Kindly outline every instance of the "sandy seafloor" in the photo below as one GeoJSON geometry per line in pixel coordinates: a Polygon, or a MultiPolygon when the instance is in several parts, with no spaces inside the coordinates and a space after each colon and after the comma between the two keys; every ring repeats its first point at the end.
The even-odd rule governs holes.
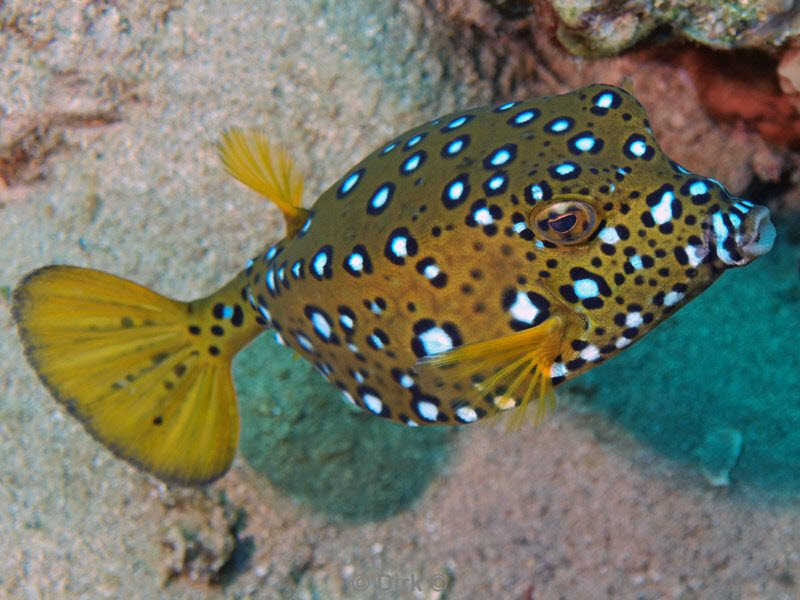
{"type": "Polygon", "coordinates": [[[560,409],[544,426],[509,435],[489,427],[415,432],[352,413],[304,362],[291,360],[268,339],[260,339],[237,358],[235,373],[243,414],[242,448],[230,473],[206,491],[174,491],[129,467],[97,444],[49,397],[24,360],[9,312],[7,292],[25,271],[59,261],[113,271],[185,300],[218,287],[267,242],[279,239],[283,225],[278,211],[224,175],[212,145],[227,125],[263,125],[295,155],[307,173],[310,200],[381,141],[437,114],[492,99],[489,84],[459,76],[438,33],[415,4],[367,0],[341,2],[273,0],[258,2],[133,2],[124,11],[92,2],[53,2],[36,17],[24,1],[0,4],[4,28],[0,48],[0,145],[16,130],[33,127],[27,142],[51,149],[37,179],[0,190],[0,544],[0,596],[14,598],[542,598],[800,598],[800,360],[798,356],[800,289],[796,223],[781,220],[777,250],[747,269],[731,274],[634,348],[560,392],[560,409]],[[204,583],[198,560],[189,563],[187,573],[167,581],[168,566],[181,563],[166,541],[194,534],[212,548],[222,548],[236,530],[237,548],[219,583],[204,583]],[[728,473],[731,485],[714,488],[709,479],[728,473]]]}

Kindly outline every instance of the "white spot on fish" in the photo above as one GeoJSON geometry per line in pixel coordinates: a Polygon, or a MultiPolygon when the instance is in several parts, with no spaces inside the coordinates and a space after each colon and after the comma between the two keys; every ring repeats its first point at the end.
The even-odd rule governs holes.
{"type": "Polygon", "coordinates": [[[487,207],[483,207],[476,210],[473,214],[473,218],[477,224],[482,225],[488,225],[493,224],[494,220],[488,208],[487,207]]]}
{"type": "Polygon", "coordinates": [[[456,415],[461,421],[469,423],[476,421],[478,417],[477,413],[472,407],[468,406],[460,406],[455,412],[456,415]]]}
{"type": "Polygon", "coordinates": [[[646,153],[647,147],[644,141],[640,140],[634,140],[629,146],[629,150],[634,156],[639,157],[643,156],[646,153]]]}
{"type": "Polygon", "coordinates": [[[424,272],[425,277],[429,279],[434,279],[440,274],[440,270],[438,266],[434,264],[425,267],[424,272]]]}
{"type": "Polygon", "coordinates": [[[575,141],[575,147],[584,152],[589,152],[595,145],[595,139],[590,136],[585,137],[581,137],[575,141]]]}
{"type": "Polygon", "coordinates": [[[493,400],[494,405],[501,410],[508,410],[512,409],[516,407],[516,401],[512,398],[505,396],[496,396],[493,400]]]}
{"type": "Polygon", "coordinates": [[[667,191],[663,193],[661,198],[657,204],[650,209],[654,220],[656,224],[661,225],[671,220],[673,215],[672,210],[672,202],[674,199],[674,193],[671,191],[667,191]]]}
{"type": "Polygon", "coordinates": [[[383,185],[377,190],[370,200],[370,204],[373,209],[377,210],[382,208],[386,203],[389,198],[390,192],[390,187],[387,185],[383,185]]]}
{"type": "Polygon", "coordinates": [[[358,253],[354,253],[348,257],[348,266],[354,271],[362,271],[364,262],[362,255],[358,253]]]}
{"type": "Polygon", "coordinates": [[[598,236],[604,243],[611,244],[615,244],[619,242],[620,238],[615,228],[616,227],[604,227],[598,234],[598,236]]]}
{"type": "Polygon", "coordinates": [[[594,280],[586,278],[579,280],[574,283],[574,291],[578,298],[583,299],[599,296],[599,290],[598,285],[594,280]]]}
{"type": "Polygon", "coordinates": [[[532,324],[535,320],[540,311],[531,301],[526,293],[518,291],[514,302],[509,309],[509,311],[514,319],[525,323],[532,324]]]}
{"type": "Polygon", "coordinates": [[[446,150],[446,154],[452,156],[458,153],[463,149],[464,145],[464,141],[461,139],[456,139],[448,144],[446,150]]]}
{"type": "Polygon", "coordinates": [[[407,238],[404,236],[397,236],[392,240],[391,245],[391,249],[394,254],[399,258],[407,256],[407,238]]]}
{"type": "Polygon", "coordinates": [[[427,401],[419,401],[417,404],[417,409],[420,415],[423,418],[429,421],[436,421],[439,413],[438,408],[435,404],[427,401]]]}
{"type": "Polygon", "coordinates": [[[361,176],[361,172],[357,172],[352,174],[346,178],[341,186],[340,191],[342,195],[349,193],[354,187],[359,180],[361,176]]]}
{"type": "Polygon", "coordinates": [[[690,195],[694,196],[706,194],[708,191],[708,186],[702,181],[697,181],[692,183],[689,187],[689,191],[690,195]]]}
{"type": "Polygon", "coordinates": [[[325,267],[328,262],[328,256],[326,252],[320,252],[313,258],[312,267],[316,274],[321,277],[323,276],[325,267]]]}
{"type": "Polygon", "coordinates": [[[600,95],[596,100],[595,105],[600,108],[606,108],[606,109],[611,107],[613,102],[613,95],[607,92],[600,95]]]}
{"type": "Polygon", "coordinates": [[[275,274],[273,269],[269,269],[267,272],[267,287],[272,293],[276,293],[275,274]]]}
{"type": "Polygon", "coordinates": [[[329,323],[325,316],[318,312],[314,312],[311,317],[311,321],[313,326],[315,330],[319,335],[325,339],[330,339],[331,332],[331,328],[329,323]]]}
{"type": "Polygon", "coordinates": [[[433,327],[418,335],[426,355],[438,354],[449,350],[453,348],[453,342],[450,336],[440,327],[433,327]]]}
{"type": "Polygon", "coordinates": [[[313,346],[310,340],[303,334],[299,332],[295,332],[295,337],[300,346],[309,352],[313,352],[314,350],[313,346]]]}
{"type": "Polygon", "coordinates": [[[494,154],[490,160],[491,165],[497,167],[501,166],[506,163],[511,159],[511,153],[507,150],[503,149],[498,151],[494,154]]]}
{"type": "Polygon", "coordinates": [[[571,163],[562,163],[555,168],[555,171],[560,175],[566,175],[572,173],[575,169],[575,165],[571,163]]]}
{"type": "Polygon", "coordinates": [[[530,121],[535,118],[536,114],[534,111],[525,111],[517,115],[514,119],[514,123],[518,125],[524,124],[530,121]]]}
{"type": "Polygon", "coordinates": [[[550,131],[559,133],[565,131],[570,128],[571,122],[569,119],[558,119],[552,123],[549,127],[550,131]]]}
{"type": "Polygon", "coordinates": [[[685,251],[687,255],[689,263],[691,267],[697,267],[701,263],[703,259],[707,254],[707,252],[704,248],[692,245],[685,246],[685,251]]]}
{"type": "Polygon", "coordinates": [[[446,127],[448,130],[452,130],[462,126],[467,122],[468,118],[467,116],[462,116],[451,121],[446,127]]]}
{"type": "Polygon", "coordinates": [[[544,195],[543,191],[540,185],[536,184],[530,186],[530,195],[535,201],[539,201],[543,199],[544,195]]]}
{"type": "Polygon", "coordinates": [[[640,312],[633,312],[627,314],[626,319],[626,327],[639,327],[643,322],[642,316],[640,312]]]}
{"type": "Polygon", "coordinates": [[[381,400],[376,396],[369,393],[364,393],[362,398],[367,408],[371,411],[376,414],[380,414],[383,410],[383,404],[381,400]]]}
{"type": "Polygon", "coordinates": [[[663,301],[665,306],[672,306],[678,303],[684,297],[684,293],[674,291],[670,291],[670,292],[666,294],[663,301]]]}

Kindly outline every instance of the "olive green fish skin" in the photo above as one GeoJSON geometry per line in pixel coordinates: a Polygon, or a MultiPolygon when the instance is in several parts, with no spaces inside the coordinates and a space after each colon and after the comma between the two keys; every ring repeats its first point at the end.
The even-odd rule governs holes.
{"type": "Polygon", "coordinates": [[[273,327],[277,339],[304,355],[351,403],[404,424],[456,424],[474,421],[497,411],[490,398],[468,401],[459,384],[423,390],[413,366],[421,359],[466,344],[503,337],[539,325],[557,313],[573,324],[549,375],[556,385],[599,364],[642,337],[650,329],[712,283],[729,266],[745,264],[770,248],[774,234],[766,209],[730,196],[717,181],[690,173],[664,155],[652,135],[644,109],[633,96],[614,86],[592,85],[564,95],[457,112],[408,131],[369,155],[318,199],[306,224],[296,235],[273,246],[254,259],[241,274],[242,294],[265,327],[273,327]],[[551,227],[570,227],[575,217],[588,216],[586,239],[574,244],[549,241],[535,221],[564,200],[583,206],[560,222],[551,220],[551,227]]]}

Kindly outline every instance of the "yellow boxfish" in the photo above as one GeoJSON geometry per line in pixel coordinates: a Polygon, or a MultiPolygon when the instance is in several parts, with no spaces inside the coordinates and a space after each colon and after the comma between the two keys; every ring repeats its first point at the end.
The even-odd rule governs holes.
{"type": "Polygon", "coordinates": [[[537,421],[553,406],[553,387],[603,362],[630,345],[712,283],[727,267],[744,265],[770,250],[776,234],[767,208],[731,196],[718,181],[692,173],[664,155],[655,140],[642,105],[626,91],[609,85],[590,85],[567,94],[465,110],[436,119],[396,137],[354,166],[307,210],[301,205],[303,182],[289,158],[257,130],[232,130],[224,134],[218,149],[228,172],[281,207],[287,221],[287,236],[251,260],[228,284],[210,295],[190,302],[175,301],[127,280],[95,270],[49,265],[26,275],[13,293],[13,312],[29,362],[52,394],[99,440],[118,455],[167,482],[202,485],[223,475],[231,464],[238,443],[239,419],[230,366],[235,353],[265,329],[314,364],[351,404],[407,426],[467,424],[513,408],[517,417],[533,402],[537,421]]]}

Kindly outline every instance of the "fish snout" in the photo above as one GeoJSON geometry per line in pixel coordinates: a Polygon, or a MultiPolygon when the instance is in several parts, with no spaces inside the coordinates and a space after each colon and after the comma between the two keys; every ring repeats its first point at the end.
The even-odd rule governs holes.
{"type": "Polygon", "coordinates": [[[745,217],[742,227],[742,231],[738,241],[739,250],[744,259],[748,262],[770,251],[773,245],[776,235],[776,230],[770,219],[770,210],[764,206],[754,206],[745,217]]]}
{"type": "Polygon", "coordinates": [[[711,214],[709,218],[711,226],[706,239],[710,242],[709,246],[723,263],[729,266],[744,266],[756,258],[768,252],[772,247],[776,234],[775,228],[771,222],[769,209],[740,199],[734,199],[733,210],[726,212],[719,211],[711,214]]]}

